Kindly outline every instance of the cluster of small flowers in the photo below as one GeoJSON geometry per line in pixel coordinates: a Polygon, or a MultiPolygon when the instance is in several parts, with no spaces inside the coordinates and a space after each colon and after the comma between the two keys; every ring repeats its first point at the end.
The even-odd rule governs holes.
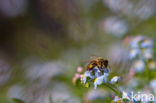
{"type": "Polygon", "coordinates": [[[112,99],[112,103],[124,103],[125,100],[130,101],[132,103],[134,102],[130,100],[130,97],[128,93],[124,91],[122,93],[122,97],[115,96],[114,99],[113,101],[112,99]]]}
{"type": "Polygon", "coordinates": [[[154,69],[156,68],[156,63],[153,59],[154,52],[153,48],[154,50],[154,44],[153,40],[150,39],[150,38],[143,36],[135,36],[137,37],[133,37],[130,42],[130,51],[129,55],[130,59],[135,60],[134,65],[133,63],[133,67],[136,71],[137,72],[143,72],[145,69],[146,65],[149,67],[147,68],[154,69]]]}
{"type": "Polygon", "coordinates": [[[154,103],[152,102],[156,103],[153,101],[155,101],[153,93],[152,95],[150,91],[142,92],[138,92],[134,93],[133,91],[129,92],[127,92],[123,91],[122,94],[122,96],[121,97],[115,96],[113,101],[112,99],[112,103],[126,103],[124,102],[129,103],[152,103],[150,102],[154,103]]]}
{"type": "Polygon", "coordinates": [[[148,19],[156,13],[154,11],[156,7],[155,8],[155,4],[154,0],[138,0],[138,2],[134,2],[133,0],[116,0],[118,1],[114,0],[103,0],[105,5],[113,12],[115,12],[123,15],[129,18],[142,20],[146,20],[148,19]]]}
{"type": "Polygon", "coordinates": [[[80,80],[82,78],[83,74],[82,75],[84,68],[82,67],[77,67],[77,73],[75,73],[74,77],[72,79],[73,84],[76,85],[79,79],[80,80]]]}
{"type": "MultiPolygon", "coordinates": [[[[98,91],[97,86],[102,85],[107,87],[115,93],[121,98],[122,98],[122,94],[120,93],[122,93],[116,85],[119,81],[121,81],[122,78],[118,76],[115,76],[110,79],[109,77],[110,73],[110,69],[109,66],[108,66],[103,62],[96,62],[95,64],[91,62],[87,65],[87,67],[85,70],[83,67],[79,67],[77,68],[77,72],[75,74],[73,78],[73,84],[76,84],[80,83],[84,85],[86,87],[90,87],[88,86],[93,85],[95,90],[93,91],[98,91]],[[99,63],[103,63],[104,64],[101,64],[99,63]]],[[[107,95],[103,95],[102,96],[103,92],[100,90],[102,92],[95,92],[85,96],[89,96],[85,99],[86,103],[88,101],[93,101],[99,98],[105,99],[105,96],[107,95]]],[[[104,93],[105,94],[105,91],[104,93]]]]}
{"type": "Polygon", "coordinates": [[[110,69],[108,68],[99,69],[98,67],[95,67],[91,70],[86,70],[82,76],[81,77],[81,82],[87,86],[87,87],[91,84],[95,85],[94,86],[94,89],[96,89],[98,85],[100,85],[104,83],[109,83],[114,84],[121,80],[121,77],[117,76],[114,76],[109,82],[108,76],[109,78],[110,69]]]}
{"type": "Polygon", "coordinates": [[[133,37],[130,43],[130,50],[131,48],[130,53],[130,58],[133,59],[138,57],[144,59],[152,59],[153,55],[153,51],[154,43],[151,39],[144,36],[135,36],[137,37],[133,37]]]}

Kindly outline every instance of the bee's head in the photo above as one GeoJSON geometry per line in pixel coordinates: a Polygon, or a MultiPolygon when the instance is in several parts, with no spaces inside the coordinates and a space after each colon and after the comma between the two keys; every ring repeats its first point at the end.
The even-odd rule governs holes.
{"type": "Polygon", "coordinates": [[[105,60],[104,62],[104,66],[107,68],[109,63],[108,60],[105,60]]]}

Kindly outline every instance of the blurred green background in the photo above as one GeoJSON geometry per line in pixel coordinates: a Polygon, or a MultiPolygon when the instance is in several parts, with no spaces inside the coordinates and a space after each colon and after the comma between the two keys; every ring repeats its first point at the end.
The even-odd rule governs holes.
{"type": "MultiPolygon", "coordinates": [[[[123,39],[128,36],[138,35],[142,34],[155,40],[156,28],[156,0],[82,0],[0,0],[0,103],[12,103],[11,98],[19,98],[23,100],[27,103],[49,103],[49,97],[52,97],[53,103],[91,103],[84,99],[89,90],[85,88],[72,85],[72,78],[76,70],[77,66],[85,66],[91,55],[101,56],[110,60],[110,64],[113,69],[117,70],[116,74],[127,75],[129,67],[127,66],[129,61],[126,56],[126,48],[123,42],[123,39]],[[122,73],[126,70],[126,72],[122,73]]],[[[106,97],[106,91],[100,90],[102,96],[106,97]]]]}

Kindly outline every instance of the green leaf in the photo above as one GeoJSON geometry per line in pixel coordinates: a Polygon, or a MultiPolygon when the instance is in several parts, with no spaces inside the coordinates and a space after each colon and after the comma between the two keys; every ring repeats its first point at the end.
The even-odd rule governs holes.
{"type": "Polygon", "coordinates": [[[14,103],[26,103],[22,100],[17,98],[14,98],[12,99],[14,103]]]}

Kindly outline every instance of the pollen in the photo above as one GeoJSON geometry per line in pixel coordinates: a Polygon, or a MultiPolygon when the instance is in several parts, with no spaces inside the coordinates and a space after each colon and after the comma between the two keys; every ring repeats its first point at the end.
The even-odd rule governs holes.
{"type": "Polygon", "coordinates": [[[89,68],[92,68],[93,66],[94,65],[89,65],[89,68]]]}
{"type": "Polygon", "coordinates": [[[98,78],[97,78],[93,81],[96,82],[98,81],[98,78]]]}

